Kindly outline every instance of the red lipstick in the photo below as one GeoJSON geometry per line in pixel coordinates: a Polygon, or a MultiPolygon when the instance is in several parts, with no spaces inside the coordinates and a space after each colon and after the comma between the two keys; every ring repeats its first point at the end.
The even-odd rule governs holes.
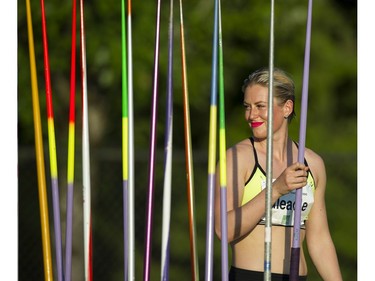
{"type": "Polygon", "coordinates": [[[251,127],[254,128],[261,126],[263,123],[264,122],[251,122],[251,127]]]}

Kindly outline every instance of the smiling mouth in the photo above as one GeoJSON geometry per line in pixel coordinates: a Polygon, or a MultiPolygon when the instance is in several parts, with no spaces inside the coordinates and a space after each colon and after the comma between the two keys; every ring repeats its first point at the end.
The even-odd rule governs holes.
{"type": "Polygon", "coordinates": [[[261,126],[263,123],[264,122],[251,122],[251,127],[254,128],[261,126]]]}

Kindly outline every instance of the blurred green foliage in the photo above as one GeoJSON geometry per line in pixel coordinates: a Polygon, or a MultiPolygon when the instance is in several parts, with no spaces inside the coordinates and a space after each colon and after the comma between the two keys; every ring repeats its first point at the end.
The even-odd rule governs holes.
{"type": "MultiPolygon", "coordinates": [[[[309,92],[309,106],[306,145],[320,154],[325,159],[328,176],[327,205],[331,232],[335,242],[345,280],[356,280],[357,274],[357,43],[356,1],[314,0],[313,14],[309,92]]],[[[121,1],[107,0],[85,2],[85,18],[91,149],[94,262],[94,279],[99,280],[123,280],[121,128],[121,1]]],[[[211,77],[213,16],[213,1],[192,0],[183,3],[187,66],[194,162],[196,216],[200,277],[204,276],[206,217],[207,158],[211,77]]],[[[270,3],[262,1],[234,0],[222,2],[222,10],[227,146],[249,136],[247,125],[243,120],[241,84],[248,74],[257,68],[268,65],[270,3]]],[[[19,280],[42,280],[43,272],[35,161],[33,124],[25,1],[18,1],[18,116],[19,174],[19,280]]],[[[147,202],[148,154],[153,79],[156,20],[156,2],[134,1],[132,9],[133,68],[134,82],[136,239],[136,279],[141,279],[143,266],[145,207],[147,202]]],[[[174,125],[173,184],[170,246],[171,250],[170,280],[191,280],[186,187],[179,17],[179,3],[174,4],[174,125]]],[[[45,2],[58,159],[63,229],[64,225],[65,188],[69,100],[71,33],[71,3],[52,0],[45,2]]],[[[298,98],[296,104],[297,118],[291,124],[290,132],[293,139],[298,140],[299,101],[302,83],[306,25],[307,1],[287,0],[275,3],[275,65],[288,71],[295,80],[298,98]]],[[[151,280],[160,278],[161,219],[163,171],[163,156],[167,67],[167,48],[169,4],[166,0],[161,5],[160,59],[158,89],[157,160],[151,280]]],[[[82,194],[80,132],[80,99],[77,98],[75,213],[73,280],[83,280],[82,209],[82,194]]],[[[46,167],[48,167],[48,152],[40,1],[31,2],[43,132],[45,144],[46,167]]],[[[220,279],[220,243],[215,237],[215,281],[220,279]]],[[[311,262],[309,280],[320,280],[311,262]]],[[[77,82],[77,95],[80,95],[80,86],[77,82]]]]}

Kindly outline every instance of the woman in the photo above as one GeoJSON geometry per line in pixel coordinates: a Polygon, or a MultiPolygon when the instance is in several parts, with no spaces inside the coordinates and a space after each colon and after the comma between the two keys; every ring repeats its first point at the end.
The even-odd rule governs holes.
{"type": "MultiPolygon", "coordinates": [[[[294,116],[294,84],[290,77],[282,70],[274,68],[273,134],[273,149],[272,220],[272,243],[271,262],[272,280],[289,280],[290,256],[293,234],[293,205],[295,197],[294,193],[295,189],[302,188],[301,220],[300,241],[300,265],[299,270],[300,280],[307,280],[307,267],[302,244],[306,238],[309,254],[323,280],[330,281],[342,280],[341,274],[335,248],[330,233],[328,225],[325,205],[326,175],[324,163],[320,156],[311,150],[305,148],[305,163],[298,163],[298,144],[292,141],[288,135],[288,125],[294,116]]],[[[229,275],[230,280],[263,280],[264,262],[264,231],[266,167],[268,87],[269,74],[267,69],[261,69],[256,71],[245,80],[242,88],[244,96],[245,119],[252,131],[252,137],[239,142],[227,151],[227,208],[228,238],[232,251],[232,264],[229,275]]],[[[215,227],[216,233],[221,239],[220,213],[220,176],[217,168],[216,179],[215,212],[215,227]]]]}

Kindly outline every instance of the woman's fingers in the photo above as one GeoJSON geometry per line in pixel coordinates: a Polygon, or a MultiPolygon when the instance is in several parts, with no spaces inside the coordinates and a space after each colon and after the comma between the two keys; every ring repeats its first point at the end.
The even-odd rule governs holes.
{"type": "Polygon", "coordinates": [[[276,181],[275,188],[280,195],[283,195],[296,189],[301,188],[307,184],[307,177],[308,167],[301,163],[296,162],[284,170],[284,171],[276,181]]]}
{"type": "Polygon", "coordinates": [[[288,179],[287,181],[289,188],[293,189],[302,187],[307,184],[307,175],[308,167],[301,163],[297,162],[290,166],[290,170],[288,174],[288,179]]]}

